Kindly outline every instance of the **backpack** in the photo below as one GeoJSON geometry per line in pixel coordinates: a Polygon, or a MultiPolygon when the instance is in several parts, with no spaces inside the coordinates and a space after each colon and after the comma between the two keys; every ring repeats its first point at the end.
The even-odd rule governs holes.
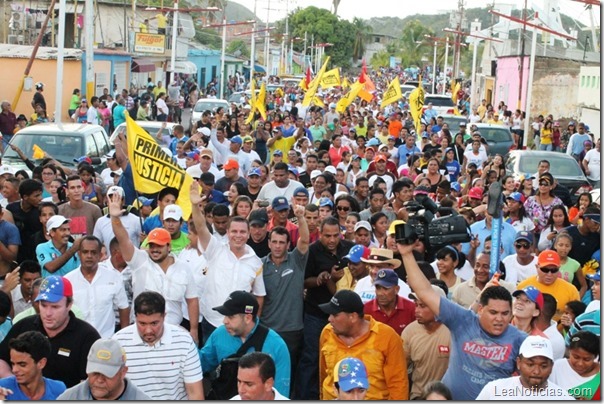
{"type": "Polygon", "coordinates": [[[238,364],[241,357],[246,354],[249,348],[253,347],[255,351],[261,351],[269,331],[268,327],[258,324],[257,328],[250,338],[239,348],[237,352],[221,360],[217,368],[203,379],[209,378],[210,387],[206,390],[204,385],[205,396],[206,400],[229,400],[238,394],[237,383],[238,364]]]}

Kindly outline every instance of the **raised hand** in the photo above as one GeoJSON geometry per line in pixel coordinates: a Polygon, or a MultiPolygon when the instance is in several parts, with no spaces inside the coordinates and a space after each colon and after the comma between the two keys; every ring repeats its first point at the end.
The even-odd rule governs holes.
{"type": "Polygon", "coordinates": [[[189,195],[190,200],[193,205],[198,205],[203,202],[204,198],[200,193],[201,192],[200,187],[197,181],[193,181],[190,187],[190,197],[189,195]]]}
{"type": "Polygon", "coordinates": [[[122,196],[117,193],[115,193],[109,196],[109,198],[108,207],[110,216],[113,218],[113,217],[118,218],[123,215],[125,211],[122,207],[122,196]]]}

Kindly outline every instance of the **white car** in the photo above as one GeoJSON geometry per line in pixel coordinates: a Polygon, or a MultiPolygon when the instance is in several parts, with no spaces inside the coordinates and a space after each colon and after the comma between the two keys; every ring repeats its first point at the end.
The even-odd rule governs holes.
{"type": "MultiPolygon", "coordinates": [[[[152,121],[136,121],[137,124],[155,139],[157,140],[160,145],[168,147],[171,142],[173,136],[172,132],[174,127],[177,123],[169,122],[165,122],[167,127],[162,130],[162,139],[161,143],[156,137],[157,133],[161,127],[164,122],[152,121]]],[[[109,140],[113,144],[115,139],[117,138],[119,134],[126,131],[126,123],[121,123],[113,132],[109,140]]]]}
{"type": "Polygon", "coordinates": [[[204,112],[209,110],[210,112],[215,113],[218,108],[221,107],[230,115],[232,112],[230,108],[229,102],[227,100],[219,99],[204,98],[198,100],[192,110],[190,124],[191,129],[195,123],[200,120],[203,113],[204,112]]]}
{"type": "Polygon", "coordinates": [[[449,95],[433,94],[426,94],[424,101],[424,112],[427,107],[428,103],[432,103],[433,110],[437,111],[438,115],[454,114],[455,105],[453,101],[449,95]]]}

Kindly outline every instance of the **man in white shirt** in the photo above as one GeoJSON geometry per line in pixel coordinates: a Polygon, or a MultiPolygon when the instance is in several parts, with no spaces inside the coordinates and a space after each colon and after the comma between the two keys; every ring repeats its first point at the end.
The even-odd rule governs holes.
{"type": "Polygon", "coordinates": [[[125,329],[129,324],[130,310],[122,280],[120,275],[104,266],[99,266],[102,244],[98,238],[89,235],[82,238],[78,253],[82,265],[64,276],[72,283],[74,294],[74,303],[83,310],[84,319],[98,331],[102,338],[109,338],[115,333],[115,325],[113,308],[114,304],[118,307],[121,327],[125,329]]]}
{"type": "Polygon", "coordinates": [[[537,275],[537,258],[533,253],[533,237],[532,233],[525,231],[519,231],[516,235],[514,243],[515,254],[506,256],[502,261],[506,269],[506,275],[505,280],[515,285],[528,278],[537,275]]]}
{"type": "Polygon", "coordinates": [[[532,335],[527,337],[520,347],[519,355],[516,361],[518,370],[520,375],[508,378],[494,380],[486,384],[475,400],[514,400],[518,401],[531,400],[573,400],[566,390],[548,380],[553,368],[553,351],[551,343],[547,338],[532,335]]]}
{"type": "Polygon", "coordinates": [[[273,181],[268,182],[263,186],[258,194],[257,200],[267,200],[271,203],[274,198],[281,197],[285,197],[288,201],[292,199],[294,191],[298,188],[304,186],[299,182],[289,178],[289,169],[286,163],[281,162],[276,164],[273,169],[273,181]]]}
{"type": "Polygon", "coordinates": [[[586,153],[582,163],[586,175],[588,179],[592,185],[594,189],[600,188],[601,175],[600,171],[601,163],[601,142],[599,137],[596,142],[596,147],[590,150],[586,153]]]}
{"type": "MultiPolygon", "coordinates": [[[[140,235],[142,231],[141,218],[131,213],[124,209],[124,213],[119,218],[128,233],[130,241],[137,247],[140,245],[140,235]]],[[[93,235],[97,237],[105,246],[107,253],[110,253],[110,243],[114,235],[109,214],[101,217],[96,221],[93,232],[93,235]]],[[[124,199],[125,195],[123,188],[116,186],[111,186],[107,191],[107,198],[110,198],[111,195],[118,194],[124,199]]]]}
{"type": "Polygon", "coordinates": [[[222,155],[223,160],[226,161],[230,159],[236,159],[239,164],[239,173],[242,177],[246,173],[251,166],[251,163],[249,159],[249,154],[243,151],[242,149],[243,139],[239,136],[234,136],[230,140],[226,139],[222,142],[217,139],[217,131],[212,131],[211,138],[211,144],[218,154],[222,155]]]}
{"type": "Polygon", "coordinates": [[[158,95],[156,102],[157,112],[157,121],[164,122],[166,121],[169,113],[169,109],[165,101],[166,93],[161,91],[158,95]]]}
{"type": "Polygon", "coordinates": [[[190,194],[190,200],[192,204],[192,215],[197,232],[199,249],[203,251],[208,263],[208,269],[205,279],[205,298],[201,310],[203,317],[202,325],[204,344],[216,328],[222,324],[224,316],[212,309],[224,303],[230,293],[236,290],[243,290],[256,296],[260,307],[258,316],[260,316],[266,292],[264,284],[262,262],[251,247],[246,244],[249,237],[249,224],[246,219],[239,217],[231,218],[227,229],[228,243],[223,243],[209,232],[204,214],[199,205],[205,200],[200,196],[199,185],[195,182],[191,185],[190,194]]]}
{"type": "Polygon", "coordinates": [[[101,119],[98,113],[99,98],[95,96],[94,95],[91,99],[91,104],[88,110],[87,111],[87,117],[86,119],[88,124],[93,124],[100,125],[101,123],[101,119]]]}
{"type": "Polygon", "coordinates": [[[154,228],[147,237],[148,247],[146,251],[141,250],[134,246],[130,240],[120,218],[123,213],[121,195],[113,194],[110,198],[108,204],[112,227],[123,257],[132,270],[133,299],[144,291],[154,291],[162,294],[166,300],[166,322],[171,324],[178,325],[183,321],[182,304],[183,298],[186,302],[191,325],[190,333],[193,339],[198,343],[198,333],[197,329],[199,313],[199,308],[197,290],[192,276],[185,262],[178,260],[171,252],[171,234],[163,228],[154,228]]]}

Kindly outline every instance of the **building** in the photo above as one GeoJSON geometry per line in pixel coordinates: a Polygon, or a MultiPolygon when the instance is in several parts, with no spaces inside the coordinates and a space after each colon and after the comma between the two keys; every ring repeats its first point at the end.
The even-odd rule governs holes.
{"type": "Polygon", "coordinates": [[[599,66],[581,66],[578,81],[577,102],[579,110],[579,114],[580,120],[588,124],[592,133],[594,133],[596,138],[600,138],[601,132],[601,117],[600,94],[601,96],[600,85],[601,67],[599,66]]]}

